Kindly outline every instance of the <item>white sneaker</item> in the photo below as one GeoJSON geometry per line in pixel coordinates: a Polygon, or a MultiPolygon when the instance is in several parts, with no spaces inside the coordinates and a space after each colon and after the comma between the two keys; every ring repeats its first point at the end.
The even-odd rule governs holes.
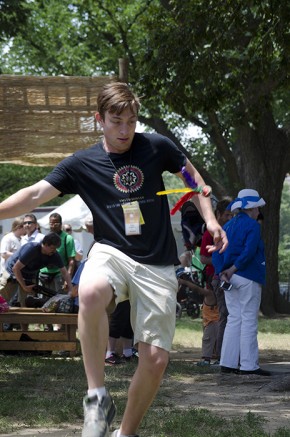
{"type": "Polygon", "coordinates": [[[82,437],[109,437],[109,428],[115,416],[116,410],[114,403],[110,395],[108,393],[99,403],[97,396],[95,396],[92,398],[85,397],[83,401],[85,421],[82,433],[82,437]]]}

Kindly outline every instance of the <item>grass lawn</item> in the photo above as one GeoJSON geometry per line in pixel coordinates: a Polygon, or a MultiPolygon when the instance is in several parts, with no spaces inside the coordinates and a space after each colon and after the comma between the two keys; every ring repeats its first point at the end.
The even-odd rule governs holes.
{"type": "MultiPolygon", "coordinates": [[[[86,382],[81,357],[69,358],[30,356],[17,356],[1,355],[0,360],[0,380],[1,386],[0,409],[0,434],[14,432],[25,427],[31,428],[44,427],[53,428],[57,427],[62,428],[70,424],[80,428],[83,420],[82,397],[86,390],[86,382]]],[[[269,435],[264,432],[262,426],[262,419],[255,415],[250,413],[242,420],[232,419],[225,420],[212,414],[204,409],[197,409],[191,408],[181,409],[172,402],[170,395],[171,380],[201,372],[197,366],[189,366],[188,362],[175,360],[169,364],[166,374],[166,380],[151,408],[144,420],[139,434],[143,437],[206,437],[210,436],[233,437],[265,437],[269,435]]],[[[290,343],[290,318],[268,319],[261,317],[259,325],[259,342],[261,350],[287,350],[290,343]]],[[[117,405],[118,412],[116,425],[120,419],[125,406],[127,389],[136,365],[132,363],[117,367],[106,367],[106,381],[117,405]]],[[[202,328],[200,319],[194,321],[184,315],[177,323],[173,349],[177,350],[201,347],[202,328]]],[[[276,437],[290,437],[290,430],[283,429],[272,435],[276,437]]],[[[176,385],[172,384],[172,389],[176,390],[176,385]]]]}
{"type": "MultiPolygon", "coordinates": [[[[289,350],[290,341],[290,317],[280,317],[273,319],[271,319],[260,316],[259,319],[259,331],[258,335],[259,347],[261,351],[289,350]]],[[[200,348],[202,339],[202,324],[201,319],[192,319],[183,315],[181,319],[177,320],[177,327],[173,345],[173,349],[200,348]]]]}

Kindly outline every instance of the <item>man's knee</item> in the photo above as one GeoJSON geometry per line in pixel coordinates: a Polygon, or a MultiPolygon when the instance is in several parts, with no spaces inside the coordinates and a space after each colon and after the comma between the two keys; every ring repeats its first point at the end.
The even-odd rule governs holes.
{"type": "Polygon", "coordinates": [[[169,353],[163,349],[147,344],[148,345],[143,344],[143,348],[139,345],[139,359],[142,365],[146,366],[153,373],[160,374],[164,372],[168,364],[169,360],[169,353]],[[143,353],[140,350],[143,349],[143,353]]]}
{"type": "Polygon", "coordinates": [[[164,353],[157,354],[157,355],[153,357],[152,366],[151,365],[151,370],[156,377],[158,378],[163,375],[167,367],[169,360],[169,355],[165,350],[164,353]]]}
{"type": "Polygon", "coordinates": [[[89,310],[97,307],[102,308],[108,308],[113,298],[113,290],[110,284],[106,281],[102,281],[96,282],[92,284],[88,283],[84,283],[80,285],[79,290],[79,296],[80,310],[84,309],[84,308],[89,310]]]}

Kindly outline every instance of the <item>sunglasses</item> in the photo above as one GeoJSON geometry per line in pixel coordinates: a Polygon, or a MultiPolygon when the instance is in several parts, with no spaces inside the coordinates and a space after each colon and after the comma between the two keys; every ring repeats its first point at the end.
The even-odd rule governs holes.
{"type": "Polygon", "coordinates": [[[30,221],[26,221],[22,223],[24,224],[22,225],[30,225],[36,222],[30,221]]]}

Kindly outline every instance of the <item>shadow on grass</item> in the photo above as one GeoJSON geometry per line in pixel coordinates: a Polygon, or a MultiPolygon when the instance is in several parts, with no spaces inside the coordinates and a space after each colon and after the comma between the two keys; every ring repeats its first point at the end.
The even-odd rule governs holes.
{"type": "MultiPolygon", "coordinates": [[[[24,356],[14,357],[9,355],[0,357],[0,380],[1,386],[0,409],[0,433],[17,432],[20,428],[55,427],[63,428],[68,424],[81,426],[83,420],[82,399],[87,387],[81,356],[77,358],[38,357],[34,356],[28,357],[24,356]]],[[[170,361],[160,391],[142,424],[140,431],[140,437],[216,437],[266,437],[270,435],[263,431],[263,419],[256,415],[249,413],[242,419],[225,418],[219,417],[207,410],[185,402],[185,395],[188,388],[188,382],[183,381],[184,377],[194,379],[195,390],[200,390],[198,383],[210,378],[215,378],[219,368],[199,368],[189,361],[184,361],[182,358],[170,361]]],[[[133,362],[125,365],[105,368],[106,378],[106,385],[110,390],[116,403],[118,411],[114,426],[118,427],[126,403],[128,387],[136,367],[133,362]]],[[[275,432],[272,436],[279,437],[290,437],[290,430],[282,429],[275,432]]]]}

